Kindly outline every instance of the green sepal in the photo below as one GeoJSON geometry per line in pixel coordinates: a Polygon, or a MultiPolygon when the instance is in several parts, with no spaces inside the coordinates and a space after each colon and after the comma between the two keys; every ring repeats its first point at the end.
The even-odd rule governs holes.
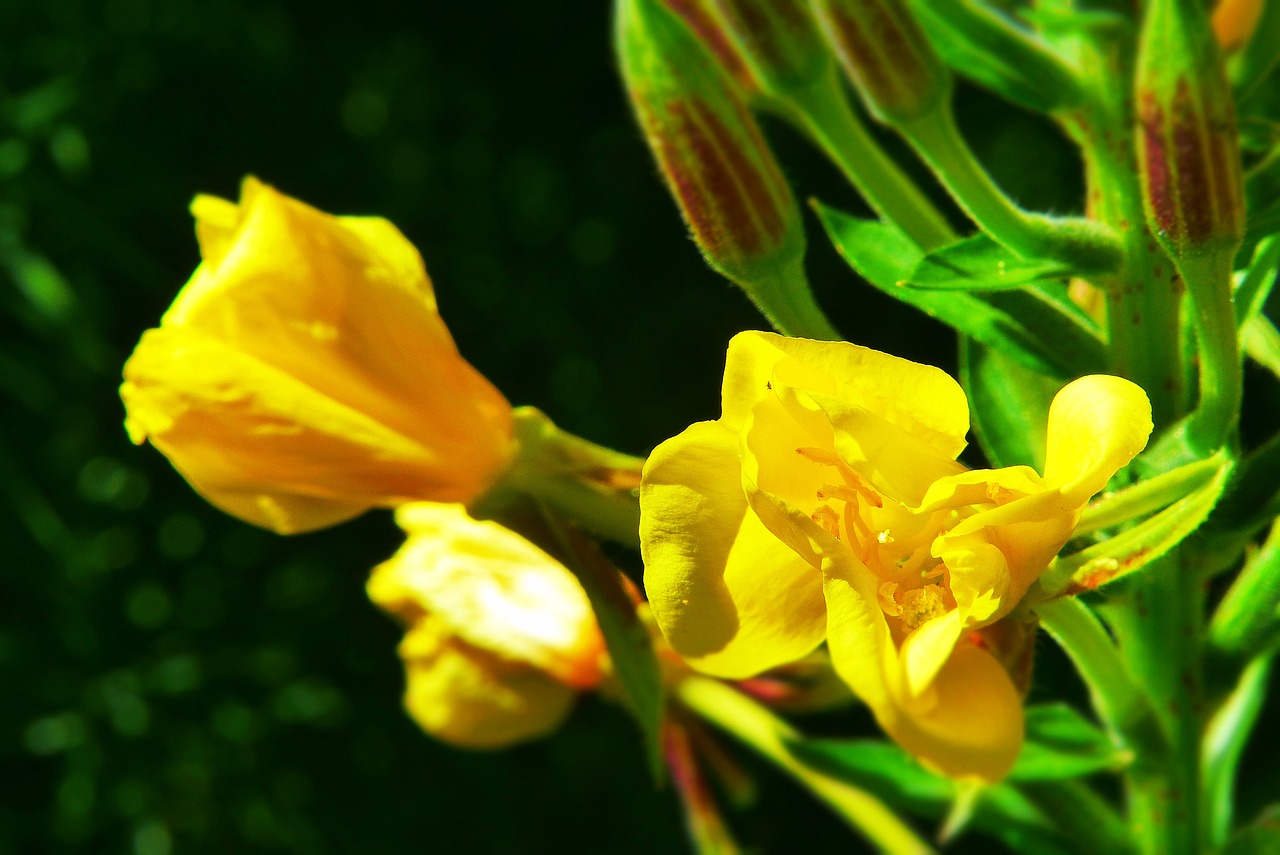
{"type": "Polygon", "coordinates": [[[858,274],[875,288],[920,310],[1032,370],[1048,376],[1069,379],[1096,369],[1103,358],[1100,342],[1092,338],[1081,320],[1045,293],[1024,291],[989,294],[916,288],[906,283],[926,255],[894,225],[853,217],[815,201],[811,203],[835,248],[858,274]]]}
{"type": "Polygon", "coordinates": [[[1223,455],[1221,466],[1214,477],[1200,488],[1144,522],[1107,540],[1071,554],[1057,558],[1041,578],[1039,584],[1049,596],[1062,592],[1075,593],[1097,589],[1129,576],[1158,559],[1193,533],[1209,515],[1218,501],[1234,470],[1234,464],[1223,455]]]}
{"type": "Polygon", "coordinates": [[[1142,480],[1132,486],[1105,494],[1090,504],[1082,513],[1075,529],[1075,537],[1124,524],[1161,509],[1183,498],[1201,487],[1218,473],[1221,463],[1220,458],[1214,457],[1185,464],[1157,475],[1142,480]]]}
{"type": "Polygon", "coordinates": [[[910,5],[933,45],[946,63],[959,73],[1014,103],[1034,111],[1048,113],[1071,107],[1081,99],[1081,88],[1074,72],[1056,51],[1032,32],[997,11],[976,3],[962,3],[955,0],[910,0],[910,5]]]}
{"type": "Polygon", "coordinates": [[[1027,464],[1042,473],[1044,465],[1048,408],[1061,383],[1029,369],[999,352],[963,337],[960,341],[960,379],[970,403],[972,426],[989,463],[996,468],[1027,464]]]}
{"type": "Polygon", "coordinates": [[[556,555],[575,575],[585,590],[600,627],[624,704],[635,718],[642,730],[651,771],[656,781],[663,779],[664,767],[662,730],[665,706],[661,672],[648,631],[638,615],[635,603],[625,589],[620,572],[594,541],[564,522],[542,503],[537,505],[557,548],[556,555]]]}
{"type": "Polygon", "coordinates": [[[1025,712],[1026,734],[1022,751],[1010,774],[1012,781],[1063,780],[1101,772],[1116,772],[1126,767],[1132,760],[1132,752],[1118,747],[1096,726],[1075,709],[1065,704],[1057,703],[1027,707],[1025,712]]]}
{"type": "MultiPolygon", "coordinates": [[[[789,743],[794,755],[813,768],[876,794],[892,807],[930,820],[943,821],[949,817],[962,789],[956,782],[929,772],[898,746],[876,740],[807,739],[789,743]]],[[[1053,855],[1067,855],[1072,849],[1050,820],[1011,784],[1003,783],[983,789],[971,806],[967,827],[999,839],[1014,851],[1028,851],[1053,855]]]]}
{"type": "MultiPolygon", "coordinates": [[[[1269,657],[1259,657],[1246,666],[1235,688],[1209,720],[1202,745],[1203,782],[1204,794],[1202,801],[1208,808],[1208,834],[1210,846],[1215,850],[1226,842],[1232,826],[1235,803],[1235,784],[1237,767],[1265,703],[1271,662],[1269,657]]],[[[1274,842],[1276,851],[1280,853],[1280,826],[1276,826],[1277,836],[1274,842]]]]}

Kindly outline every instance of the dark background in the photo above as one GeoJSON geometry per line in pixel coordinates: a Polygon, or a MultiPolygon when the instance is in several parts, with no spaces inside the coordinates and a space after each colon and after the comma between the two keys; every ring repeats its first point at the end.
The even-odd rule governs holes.
{"type": "MultiPolygon", "coordinates": [[[[196,191],[232,197],[248,172],[328,212],[388,216],[423,250],[443,313],[466,356],[517,404],[538,404],[567,429],[638,455],[695,420],[716,417],[725,343],[736,330],[763,326],[741,295],[703,267],[657,177],[615,77],[607,3],[298,3],[0,0],[0,692],[0,853],[53,852],[612,852],[679,852],[685,847],[677,802],[647,780],[635,728],[617,708],[589,699],[556,737],[496,755],[458,752],[422,736],[400,710],[399,630],[365,600],[365,574],[399,543],[387,512],[325,532],[284,540],[208,508],[154,450],[128,444],[116,390],[121,366],[142,331],[153,325],[199,260],[187,204],[196,191]]],[[[968,91],[961,120],[1002,184],[1020,198],[1060,213],[1077,207],[1077,167],[1072,150],[1041,123],[968,91]]],[[[851,340],[954,369],[953,336],[861,286],[822,241],[811,220],[811,272],[822,301],[851,340]]],[[[760,774],[762,808],[730,817],[741,839],[757,851],[794,851],[796,841],[851,850],[847,831],[786,781],[747,761],[760,774]]],[[[798,191],[863,212],[849,190],[794,136],[769,128],[798,191]]]]}

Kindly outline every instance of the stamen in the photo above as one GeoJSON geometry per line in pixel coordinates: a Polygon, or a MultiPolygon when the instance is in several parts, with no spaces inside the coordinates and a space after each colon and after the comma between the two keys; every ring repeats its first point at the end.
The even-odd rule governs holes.
{"type": "Polygon", "coordinates": [[[810,517],[835,538],[840,539],[840,527],[839,516],[835,510],[828,505],[821,505],[810,517]]]}
{"type": "Polygon", "coordinates": [[[876,533],[876,539],[879,544],[884,545],[895,542],[895,539],[890,534],[889,528],[876,533]]]}
{"type": "Polygon", "coordinates": [[[903,611],[903,607],[896,600],[895,595],[898,585],[896,582],[885,582],[878,588],[878,599],[881,609],[888,615],[892,617],[898,617],[902,615],[903,611]]]}
{"type": "Polygon", "coordinates": [[[941,588],[936,585],[927,585],[920,588],[912,589],[903,593],[901,601],[903,623],[910,629],[914,629],[931,619],[946,613],[946,607],[941,588]]]}

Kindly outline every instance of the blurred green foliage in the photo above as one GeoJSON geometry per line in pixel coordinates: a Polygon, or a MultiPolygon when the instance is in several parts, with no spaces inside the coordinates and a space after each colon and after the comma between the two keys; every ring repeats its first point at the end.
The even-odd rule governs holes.
{"type": "MultiPolygon", "coordinates": [[[[0,659],[7,699],[0,705],[0,852],[562,852],[680,852],[684,838],[676,798],[649,781],[634,725],[617,709],[589,699],[557,737],[501,754],[460,753],[424,738],[400,710],[399,630],[364,598],[366,571],[395,550],[399,538],[386,512],[319,534],[283,540],[208,508],[155,451],[129,445],[116,392],[120,368],[142,330],[153,325],[199,259],[186,206],[196,191],[233,197],[247,172],[327,211],[386,215],[423,249],[444,314],[466,356],[516,403],[538,404],[567,429],[638,454],[695,420],[716,417],[724,347],[732,332],[762,325],[738,292],[703,268],[658,180],[613,73],[607,5],[555,0],[529,4],[272,3],[243,0],[0,0],[0,563],[0,659]]],[[[1059,212],[1076,204],[1074,155],[1053,132],[1003,104],[969,94],[963,122],[1014,196],[1059,212]]],[[[819,295],[851,340],[954,368],[951,335],[854,282],[811,225],[811,269],[819,295]]],[[[848,847],[847,832],[790,784],[751,764],[762,776],[762,810],[732,815],[743,840],[764,851],[786,851],[793,842],[848,847]]],[[[799,140],[774,134],[799,193],[865,211],[799,140]]]]}

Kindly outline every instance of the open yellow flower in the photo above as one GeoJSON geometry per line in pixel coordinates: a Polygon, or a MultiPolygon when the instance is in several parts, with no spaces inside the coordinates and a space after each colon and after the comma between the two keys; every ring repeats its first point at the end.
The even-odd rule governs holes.
{"type": "Polygon", "coordinates": [[[496,523],[473,520],[460,504],[415,503],[399,508],[395,517],[409,538],[392,558],[375,569],[366,589],[373,601],[402,620],[409,627],[400,648],[407,672],[406,708],[425,731],[454,745],[476,748],[497,748],[542,735],[557,728],[569,712],[578,690],[594,688],[601,682],[605,646],[585,593],[570,571],[520,535],[496,523]]]}
{"type": "Polygon", "coordinates": [[[1085,503],[1144,446],[1151,429],[1149,402],[1142,390],[1121,378],[1090,375],[1061,390],[1049,413],[1047,460],[1043,477],[1028,467],[970,471],[956,461],[968,429],[968,405],[959,384],[936,369],[846,343],[816,342],[751,332],[737,335],[729,345],[719,421],[698,423],[657,447],[643,471],[641,499],[645,583],[655,617],[672,646],[701,671],[729,678],[744,678],[804,656],[826,639],[837,672],[872,710],[887,733],[928,765],[952,776],[998,780],[1015,760],[1022,740],[1021,700],[1012,680],[977,632],[1008,614],[1069,537],[1085,503]]]}
{"type": "Polygon", "coordinates": [[[126,427],[136,444],[149,438],[199,493],[228,513],[284,534],[332,525],[374,507],[419,500],[468,502],[487,490],[506,467],[513,452],[510,406],[499,392],[460,356],[441,318],[419,253],[391,223],[376,217],[331,217],[248,177],[238,203],[201,195],[192,204],[203,261],[156,328],[146,332],[126,365],[121,393],[127,409],[126,427]]]}

